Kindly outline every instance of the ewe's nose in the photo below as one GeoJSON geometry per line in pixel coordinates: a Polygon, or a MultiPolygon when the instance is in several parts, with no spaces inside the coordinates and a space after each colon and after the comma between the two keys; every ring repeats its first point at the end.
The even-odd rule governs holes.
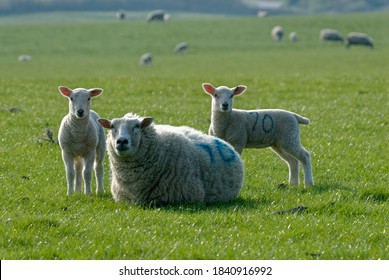
{"type": "Polygon", "coordinates": [[[116,145],[119,146],[127,145],[128,144],[128,140],[126,138],[122,137],[120,137],[120,138],[116,140],[116,145]]]}
{"type": "Polygon", "coordinates": [[[227,104],[226,102],[222,104],[222,109],[224,110],[228,110],[229,106],[228,103],[227,104]]]}

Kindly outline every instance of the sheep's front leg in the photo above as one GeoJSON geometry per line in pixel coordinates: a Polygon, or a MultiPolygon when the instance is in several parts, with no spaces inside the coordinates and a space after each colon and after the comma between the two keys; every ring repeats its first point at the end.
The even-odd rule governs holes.
{"type": "Polygon", "coordinates": [[[75,180],[74,191],[77,192],[82,192],[82,160],[79,158],[78,158],[74,160],[75,172],[75,180]]]}
{"type": "Polygon", "coordinates": [[[83,176],[84,180],[85,192],[86,194],[90,194],[92,193],[91,189],[92,173],[95,156],[95,152],[92,152],[84,158],[84,163],[83,176]]]}
{"type": "Polygon", "coordinates": [[[69,195],[73,193],[74,191],[74,184],[75,174],[73,157],[68,153],[64,151],[62,151],[62,156],[65,167],[67,182],[67,195],[69,195]]]}

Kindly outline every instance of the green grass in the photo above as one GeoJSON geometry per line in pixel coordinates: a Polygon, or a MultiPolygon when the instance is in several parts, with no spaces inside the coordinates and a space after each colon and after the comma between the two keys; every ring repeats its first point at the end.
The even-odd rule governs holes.
{"type": "Polygon", "coordinates": [[[265,18],[180,17],[167,24],[149,24],[137,19],[120,22],[105,20],[62,22],[57,19],[45,24],[17,19],[17,23],[0,22],[0,83],[1,87],[0,120],[0,259],[389,259],[388,214],[389,209],[388,116],[389,38],[388,13],[326,16],[272,17],[265,18]],[[287,165],[267,149],[243,151],[246,173],[244,188],[239,197],[231,203],[206,207],[199,205],[186,205],[147,209],[113,202],[109,193],[108,164],[106,160],[106,194],[101,196],[74,195],[67,197],[65,173],[58,145],[44,140],[47,127],[57,133],[60,122],[68,109],[67,101],[57,91],[58,84],[73,87],[102,87],[104,94],[93,101],[92,107],[104,118],[118,117],[129,111],[154,117],[157,123],[191,126],[206,132],[209,125],[211,99],[201,89],[201,82],[231,86],[246,84],[249,91],[235,100],[235,106],[241,108],[284,108],[310,118],[312,124],[301,127],[302,144],[311,152],[315,182],[315,187],[280,185],[288,180],[287,165]],[[376,41],[375,50],[358,47],[348,50],[337,44],[320,45],[318,37],[319,30],[325,27],[335,28],[345,34],[352,31],[366,32],[376,41]],[[270,30],[275,24],[283,25],[287,32],[296,31],[301,39],[295,44],[285,41],[277,45],[270,40],[270,30]],[[184,56],[173,56],[172,49],[179,41],[187,41],[191,47],[184,56]],[[152,67],[139,67],[138,58],[145,52],[152,52],[155,58],[152,67]],[[279,215],[274,212],[300,206],[309,207],[301,213],[279,215]],[[32,62],[20,63],[15,59],[24,52],[33,56],[32,62]]]}

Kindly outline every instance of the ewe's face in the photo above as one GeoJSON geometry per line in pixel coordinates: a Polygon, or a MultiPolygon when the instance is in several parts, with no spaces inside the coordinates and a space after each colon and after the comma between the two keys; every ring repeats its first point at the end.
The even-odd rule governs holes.
{"type": "Polygon", "coordinates": [[[114,149],[116,154],[121,157],[131,156],[135,154],[138,150],[141,138],[141,123],[139,119],[121,118],[123,119],[116,119],[112,120],[111,125],[111,137],[112,145],[114,149]]]}

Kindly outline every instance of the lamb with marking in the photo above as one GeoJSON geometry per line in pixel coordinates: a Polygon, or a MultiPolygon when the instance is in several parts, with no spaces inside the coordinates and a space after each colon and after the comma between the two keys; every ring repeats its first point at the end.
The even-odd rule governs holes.
{"type": "Polygon", "coordinates": [[[231,144],[240,155],[244,148],[262,148],[269,147],[283,159],[286,161],[289,167],[289,182],[295,185],[299,185],[299,162],[302,164],[304,172],[304,181],[305,185],[314,185],[312,174],[310,153],[300,144],[300,131],[299,124],[308,124],[310,120],[295,113],[279,109],[249,110],[251,111],[243,110],[233,109],[233,97],[243,94],[248,87],[241,85],[231,88],[224,86],[216,88],[207,82],[202,85],[204,91],[208,94],[212,96],[212,105],[211,122],[209,130],[209,134],[220,138],[231,144]]]}

